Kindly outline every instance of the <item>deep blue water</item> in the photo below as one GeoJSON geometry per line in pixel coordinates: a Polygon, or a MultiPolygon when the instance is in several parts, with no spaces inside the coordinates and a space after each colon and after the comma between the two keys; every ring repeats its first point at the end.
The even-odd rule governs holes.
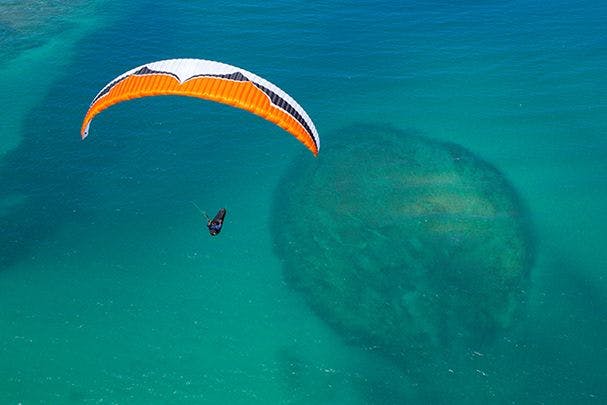
{"type": "MultiPolygon", "coordinates": [[[[449,403],[604,403],[607,399],[607,158],[607,114],[605,68],[607,61],[607,4],[589,1],[427,2],[251,2],[22,2],[0,1],[0,102],[0,403],[168,402],[249,403],[393,403],[435,401],[449,403]],[[79,139],[80,124],[89,103],[101,87],[118,74],[146,62],[178,57],[218,60],[248,69],[282,87],[307,110],[323,139],[337,137],[357,142],[363,135],[343,129],[358,125],[385,125],[465,147],[498,168],[518,192],[532,216],[536,254],[525,298],[525,311],[510,328],[497,335],[491,349],[466,348],[457,364],[430,364],[427,369],[456,374],[460,368],[474,371],[439,388],[387,359],[350,343],[317,316],[284,280],[281,258],[276,254],[270,223],[276,188],[294,160],[309,152],[290,136],[256,116],[221,105],[193,99],[163,98],[136,100],[113,107],[95,118],[86,142],[79,139]],[[211,240],[192,201],[210,212],[226,205],[229,213],[225,231],[211,240]]],[[[313,220],[313,213],[302,213],[301,221],[313,220]]],[[[382,155],[368,157],[382,164],[382,155]]]]}

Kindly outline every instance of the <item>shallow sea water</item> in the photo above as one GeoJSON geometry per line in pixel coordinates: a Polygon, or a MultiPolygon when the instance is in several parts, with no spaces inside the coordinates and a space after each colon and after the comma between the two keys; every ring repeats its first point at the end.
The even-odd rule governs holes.
{"type": "MultiPolygon", "coordinates": [[[[0,403],[175,403],[394,403],[435,401],[449,403],[603,403],[607,398],[607,255],[603,247],[607,239],[607,116],[605,67],[607,60],[606,6],[600,3],[559,1],[549,5],[531,1],[408,4],[395,1],[312,4],[298,1],[278,2],[103,2],[80,4],[59,1],[27,2],[0,1],[0,102],[0,387],[0,403]],[[298,142],[260,118],[223,106],[194,99],[160,98],[133,101],[113,107],[96,118],[84,143],[78,137],[81,120],[92,97],[112,78],[136,65],[177,56],[218,60],[251,70],[284,88],[308,111],[322,136],[351,137],[351,143],[363,135],[346,131],[351,125],[385,125],[462,146],[498,168],[528,207],[533,225],[536,257],[525,296],[526,310],[509,329],[497,336],[490,352],[471,346],[463,349],[456,364],[428,364],[428,370],[442,370],[445,384],[441,391],[374,351],[348,341],[308,307],[305,298],[286,283],[283,264],[276,252],[271,223],[278,183],[287,181],[292,163],[308,153],[298,142]],[[205,210],[228,209],[226,228],[218,238],[209,238],[193,201],[205,210]]],[[[314,213],[305,212],[299,220],[314,221],[314,213]]],[[[382,156],[368,156],[381,164],[382,156]]]]}

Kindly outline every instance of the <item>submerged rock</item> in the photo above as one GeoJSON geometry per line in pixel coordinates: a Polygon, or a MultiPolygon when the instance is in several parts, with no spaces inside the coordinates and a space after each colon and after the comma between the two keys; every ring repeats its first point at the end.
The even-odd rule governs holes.
{"type": "Polygon", "coordinates": [[[533,250],[525,211],[514,189],[497,169],[460,146],[436,141],[384,127],[366,126],[347,129],[327,139],[317,160],[303,159],[287,174],[277,189],[273,221],[273,232],[277,253],[284,263],[285,278],[292,287],[302,292],[313,309],[351,342],[401,360],[408,367],[414,366],[416,360],[427,360],[429,353],[489,342],[496,332],[510,325],[523,301],[522,293],[532,262],[533,250]]]}

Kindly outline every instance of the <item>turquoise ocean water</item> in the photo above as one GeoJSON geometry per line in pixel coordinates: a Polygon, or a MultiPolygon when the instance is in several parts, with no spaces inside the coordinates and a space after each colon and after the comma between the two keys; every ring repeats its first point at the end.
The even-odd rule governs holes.
{"type": "MultiPolygon", "coordinates": [[[[299,1],[234,2],[81,2],[0,0],[0,363],[0,403],[327,403],[361,404],[425,402],[464,403],[606,403],[607,397],[607,82],[607,4],[593,1],[419,2],[392,1],[315,3],[299,1]],[[468,347],[456,364],[431,364],[428,369],[442,371],[440,388],[413,376],[384,357],[349,343],[310,309],[303,298],[286,284],[270,226],[276,188],[294,160],[308,153],[296,140],[259,118],[228,107],[194,99],[166,98],[136,100],[113,107],[94,119],[88,140],[79,141],[80,122],[93,96],[113,77],[145,62],[178,57],[213,59],[243,67],[281,86],[307,110],[323,139],[348,136],[347,128],[359,125],[384,125],[461,145],[497,167],[515,188],[531,214],[536,254],[525,296],[526,310],[488,349],[468,347]],[[211,239],[191,201],[210,211],[228,207],[227,225],[221,236],[211,239]]],[[[301,221],[313,220],[313,213],[301,213],[301,221]]]]}

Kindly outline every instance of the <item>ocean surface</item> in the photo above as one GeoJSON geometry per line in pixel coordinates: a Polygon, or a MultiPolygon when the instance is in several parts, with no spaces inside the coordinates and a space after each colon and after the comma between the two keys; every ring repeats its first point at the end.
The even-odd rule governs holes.
{"type": "MultiPolygon", "coordinates": [[[[607,403],[607,3],[598,1],[344,1],[330,2],[288,1],[240,2],[58,1],[0,0],[0,404],[62,403],[362,404],[431,403],[607,403]],[[438,345],[427,370],[413,372],[387,356],[353,342],[309,306],[306,298],[286,281],[284,259],[278,252],[273,218],[280,206],[277,185],[297,181],[292,162],[307,158],[310,166],[322,161],[323,147],[317,160],[290,135],[259,117],[219,104],[189,98],[161,97],[135,100],[112,107],[93,120],[90,137],[80,141],[80,125],[91,100],[106,83],[128,69],[151,61],[183,57],[217,60],[250,70],[283,88],[305,108],[329,149],[331,137],[354,144],[366,140],[364,131],[348,130],[372,124],[459,145],[498,169],[526,205],[532,224],[534,258],[527,282],[520,292],[525,307],[509,326],[495,334],[490,343],[461,348],[457,362],[442,356],[438,345]],[[209,213],[227,207],[226,227],[217,238],[210,238],[194,202],[209,213]]],[[[300,221],[315,221],[314,210],[292,213],[300,221]]],[[[367,157],[381,166],[382,152],[367,157]]],[[[405,355],[416,356],[414,348],[404,348],[405,355]]]]}

